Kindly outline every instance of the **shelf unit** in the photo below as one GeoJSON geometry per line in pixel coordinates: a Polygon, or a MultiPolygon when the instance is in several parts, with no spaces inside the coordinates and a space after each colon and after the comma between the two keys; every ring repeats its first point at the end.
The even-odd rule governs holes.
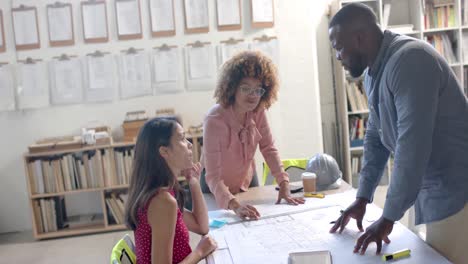
{"type": "MultiPolygon", "coordinates": [[[[134,148],[135,142],[121,142],[107,145],[93,146],[63,150],[54,150],[37,153],[28,153],[23,156],[24,160],[30,211],[31,211],[33,235],[36,240],[45,239],[121,230],[127,229],[122,220],[118,223],[113,211],[110,204],[106,199],[113,197],[120,200],[120,219],[122,219],[122,210],[125,200],[119,196],[128,192],[130,173],[124,174],[128,177],[122,182],[115,184],[114,180],[106,180],[110,177],[115,180],[119,177],[116,153],[124,149],[130,151],[134,148]],[[99,204],[101,214],[97,214],[96,220],[88,223],[81,223],[75,227],[65,227],[67,202],[81,194],[90,194],[97,193],[100,199],[99,204]],[[103,167],[97,167],[101,174],[102,179],[92,181],[99,182],[97,186],[89,186],[89,188],[79,188],[83,185],[76,170],[72,171],[61,162],[71,159],[75,162],[80,162],[76,155],[80,153],[92,153],[97,151],[108,154],[109,161],[107,164],[104,158],[93,164],[99,164],[103,167]],[[55,190],[45,189],[45,185],[48,180],[52,180],[55,190]],[[59,170],[55,171],[51,164],[54,160],[59,160],[59,170]],[[33,167],[40,163],[41,173],[37,173],[38,168],[33,167]],[[38,179],[42,179],[42,187],[38,187],[38,179]],[[51,169],[46,173],[42,174],[44,169],[51,169]],[[53,229],[49,229],[52,222],[53,229]],[[63,210],[58,208],[63,205],[63,210]],[[65,158],[69,154],[71,158],[65,158]],[[45,227],[48,222],[49,226],[45,227]],[[55,188],[60,185],[60,188],[55,188]]],[[[202,132],[194,134],[187,133],[187,139],[193,143],[193,161],[199,161],[202,147],[202,132]]],[[[89,181],[91,172],[88,165],[84,171],[84,175],[89,181]]],[[[96,158],[99,154],[95,154],[88,159],[96,158]]],[[[179,182],[183,182],[185,178],[179,177],[179,182]]],[[[129,156],[130,160],[129,167],[133,156],[129,156]]]]}
{"type": "MultiPolygon", "coordinates": [[[[440,37],[445,34],[450,41],[450,46],[453,51],[455,59],[450,61],[448,54],[441,54],[447,58],[449,63],[459,80],[466,94],[468,94],[468,5],[467,0],[453,0],[453,4],[446,5],[447,10],[453,9],[453,18],[448,17],[445,21],[445,26],[429,28],[426,24],[431,25],[425,19],[426,10],[430,10],[430,6],[433,0],[337,0],[332,3],[332,16],[343,6],[347,4],[356,2],[365,4],[369,6],[373,9],[377,16],[379,23],[383,29],[392,28],[389,30],[396,31],[399,29],[404,31],[400,33],[419,39],[428,41],[434,36],[440,37]],[[412,25],[412,28],[402,27],[405,25],[412,25]]],[[[335,77],[336,107],[338,120],[338,132],[342,155],[341,165],[343,170],[344,179],[355,187],[357,187],[360,164],[357,172],[352,170],[357,168],[352,164],[354,157],[363,155],[363,147],[351,147],[350,138],[350,120],[355,117],[365,118],[369,113],[368,109],[360,109],[352,111],[347,93],[347,85],[350,81],[340,63],[334,55],[334,51],[332,51],[333,56],[333,68],[335,77]]],[[[392,164],[392,160],[390,159],[383,176],[391,176],[392,164]]],[[[357,81],[362,81],[362,78],[358,78],[357,81]]],[[[383,180],[388,183],[388,178],[383,180]]]]}

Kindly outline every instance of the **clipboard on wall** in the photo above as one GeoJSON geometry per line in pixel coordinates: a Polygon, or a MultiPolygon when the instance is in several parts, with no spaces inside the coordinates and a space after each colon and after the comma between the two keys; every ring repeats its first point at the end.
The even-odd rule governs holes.
{"type": "Polygon", "coordinates": [[[12,8],[12,17],[14,34],[15,44],[16,50],[23,50],[40,49],[40,37],[38,25],[37,8],[35,7],[29,7],[22,5],[16,8],[12,8]]]}
{"type": "Polygon", "coordinates": [[[74,30],[72,4],[66,3],[57,2],[53,4],[49,4],[46,6],[47,10],[48,32],[50,46],[54,47],[63,46],[67,46],[74,45],[75,41],[74,36],[74,30]]]}
{"type": "Polygon", "coordinates": [[[175,25],[174,0],[149,0],[150,15],[151,29],[151,33],[152,37],[164,37],[173,36],[176,34],[175,25]]]}
{"type": "Polygon", "coordinates": [[[143,37],[142,30],[141,13],[141,9],[139,0],[115,0],[115,11],[118,40],[127,40],[140,39],[143,37]]]}
{"type": "Polygon", "coordinates": [[[240,30],[242,27],[242,19],[241,4],[240,0],[227,1],[225,0],[216,0],[217,23],[219,31],[223,31],[240,30]]]}
{"type": "Polygon", "coordinates": [[[250,0],[251,10],[251,22],[253,28],[270,28],[274,26],[274,0],[250,0]]]}
{"type": "Polygon", "coordinates": [[[104,43],[109,41],[108,26],[108,22],[106,5],[106,1],[96,0],[89,1],[85,1],[81,2],[81,9],[83,33],[83,38],[85,43],[104,43]]]}
{"type": "Polygon", "coordinates": [[[185,23],[185,33],[193,34],[194,33],[209,33],[209,21],[208,0],[184,0],[183,4],[185,23]],[[199,9],[195,11],[188,8],[189,6],[199,9]]]}
{"type": "Polygon", "coordinates": [[[0,53],[5,52],[6,50],[6,44],[4,28],[4,24],[3,13],[1,9],[0,10],[0,53]]]}

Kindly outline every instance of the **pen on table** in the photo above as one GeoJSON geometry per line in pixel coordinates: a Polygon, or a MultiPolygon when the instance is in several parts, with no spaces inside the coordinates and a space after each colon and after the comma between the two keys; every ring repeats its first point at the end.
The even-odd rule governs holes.
{"type": "Polygon", "coordinates": [[[393,260],[401,258],[410,256],[411,250],[409,249],[405,249],[398,251],[391,254],[386,254],[382,256],[382,260],[385,261],[393,260]]]}
{"type": "MultiPolygon", "coordinates": [[[[338,221],[331,221],[330,224],[334,224],[338,221]]],[[[343,214],[344,212],[344,210],[340,210],[340,214],[343,214]]]]}

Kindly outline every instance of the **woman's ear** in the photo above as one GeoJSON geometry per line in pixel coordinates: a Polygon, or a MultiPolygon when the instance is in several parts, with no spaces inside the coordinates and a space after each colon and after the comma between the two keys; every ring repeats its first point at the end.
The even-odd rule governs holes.
{"type": "Polygon", "coordinates": [[[160,154],[163,158],[167,159],[169,154],[168,147],[164,146],[160,146],[159,151],[160,154]]]}

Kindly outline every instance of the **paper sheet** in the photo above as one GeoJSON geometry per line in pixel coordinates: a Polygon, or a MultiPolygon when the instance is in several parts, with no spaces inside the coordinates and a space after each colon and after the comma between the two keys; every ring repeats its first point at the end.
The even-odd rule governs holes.
{"type": "Polygon", "coordinates": [[[114,88],[116,85],[115,67],[113,58],[111,54],[106,54],[101,57],[88,56],[86,60],[88,80],[88,84],[86,90],[86,95],[87,101],[92,102],[109,101],[113,100],[115,95],[114,88]]]}
{"type": "Polygon", "coordinates": [[[106,4],[100,4],[98,5],[83,5],[82,14],[83,16],[84,34],[85,39],[107,38],[107,33],[106,8],[106,4]]]}
{"type": "Polygon", "coordinates": [[[116,2],[116,9],[118,29],[118,35],[126,35],[141,34],[141,20],[140,15],[139,4],[138,0],[134,1],[120,1],[116,2]]]}
{"type": "Polygon", "coordinates": [[[152,30],[153,32],[160,31],[170,31],[175,30],[174,19],[174,13],[173,0],[150,0],[151,10],[151,16],[152,30]]]}
{"type": "MultiPolygon", "coordinates": [[[[284,264],[288,263],[288,253],[292,251],[327,250],[331,252],[334,263],[361,263],[370,264],[381,262],[381,256],[375,254],[376,247],[375,243],[370,244],[364,256],[352,252],[356,240],[363,234],[358,231],[355,220],[351,220],[342,234],[329,234],[330,221],[335,220],[342,206],[332,206],[326,208],[309,210],[305,212],[287,215],[275,216],[257,221],[251,221],[228,225],[217,231],[214,236],[216,241],[225,240],[234,264],[265,263],[271,263],[284,264]]],[[[444,264],[449,262],[439,255],[422,240],[399,223],[396,223],[391,234],[392,243],[383,246],[382,253],[394,252],[403,248],[409,248],[413,251],[411,257],[406,259],[400,259],[398,263],[409,264],[444,264]]],[[[382,210],[374,205],[368,205],[366,214],[381,214],[382,210]]],[[[342,196],[340,199],[343,204],[352,202],[349,196],[342,196]]],[[[363,221],[364,228],[368,227],[371,223],[363,221]]],[[[227,255],[225,251],[219,253],[227,255]]],[[[221,251],[228,250],[224,247],[221,251]]]]}
{"type": "Polygon", "coordinates": [[[1,65],[0,68],[0,111],[7,111],[14,110],[15,108],[15,100],[14,87],[12,67],[11,65],[1,65]]]}
{"type": "Polygon", "coordinates": [[[146,52],[139,52],[136,54],[122,54],[119,59],[119,73],[121,81],[121,98],[127,98],[147,95],[151,94],[151,69],[149,57],[146,52]]]}
{"type": "Polygon", "coordinates": [[[207,0],[184,0],[185,3],[186,21],[187,28],[191,29],[192,28],[204,28],[209,26],[209,24],[208,5],[207,0]]]}
{"type": "Polygon", "coordinates": [[[76,58],[71,58],[68,60],[55,60],[50,62],[51,67],[50,67],[52,79],[52,85],[51,98],[53,104],[69,104],[82,102],[83,98],[83,79],[81,65],[81,61],[76,58]]]}
{"type": "Polygon", "coordinates": [[[256,22],[273,22],[273,16],[274,18],[273,11],[273,0],[250,0],[252,1],[252,5],[253,21],[256,22]]]}
{"type": "Polygon", "coordinates": [[[22,45],[35,44],[39,43],[37,27],[36,20],[36,15],[35,10],[27,10],[23,11],[18,11],[12,12],[13,16],[14,29],[15,41],[16,45],[22,45]]]}
{"type": "Polygon", "coordinates": [[[219,65],[223,64],[234,55],[240,51],[249,50],[249,47],[247,43],[243,43],[229,44],[222,43],[218,46],[219,56],[219,65]]]}
{"type": "Polygon", "coordinates": [[[50,8],[52,7],[47,8],[48,15],[49,35],[51,41],[64,41],[73,39],[73,29],[71,11],[71,6],[64,6],[66,7],[54,8],[50,8]]]}
{"type": "Polygon", "coordinates": [[[189,79],[199,79],[208,78],[213,75],[213,71],[212,64],[210,63],[213,59],[213,54],[212,45],[208,44],[201,47],[190,47],[192,46],[187,47],[189,66],[189,79]]]}
{"type": "Polygon", "coordinates": [[[254,50],[260,51],[272,59],[276,66],[278,67],[279,65],[279,55],[278,40],[276,39],[272,39],[268,41],[254,41],[251,45],[251,49],[254,50]]]}
{"type": "Polygon", "coordinates": [[[173,48],[169,50],[162,50],[158,49],[154,50],[153,56],[153,60],[155,79],[156,83],[165,82],[174,82],[178,80],[179,59],[178,50],[177,48],[173,48]]]}
{"type": "Polygon", "coordinates": [[[38,108],[48,106],[49,104],[48,74],[43,62],[37,62],[34,64],[18,64],[17,73],[18,86],[17,90],[18,100],[18,108],[23,109],[38,108]]]}
{"type": "Polygon", "coordinates": [[[240,4],[239,0],[217,0],[217,17],[218,25],[222,26],[227,25],[238,25],[241,23],[240,12],[240,4]]]}

